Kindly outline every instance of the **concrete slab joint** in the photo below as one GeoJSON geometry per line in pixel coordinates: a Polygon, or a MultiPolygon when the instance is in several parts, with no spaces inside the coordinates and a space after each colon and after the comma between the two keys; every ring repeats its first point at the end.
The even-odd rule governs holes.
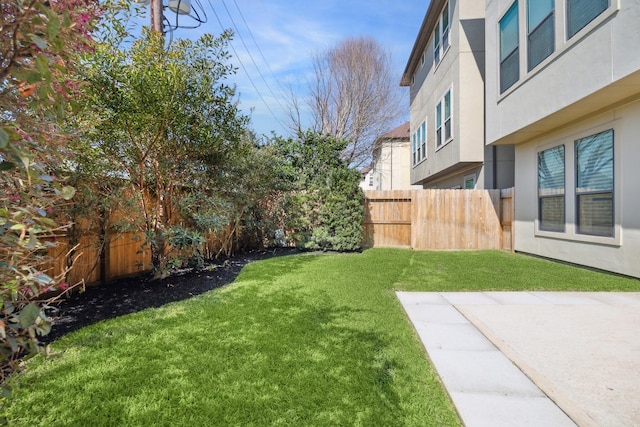
{"type": "Polygon", "coordinates": [[[640,333],[640,293],[501,292],[423,293],[397,292],[398,297],[424,346],[446,389],[466,426],[631,426],[640,424],[640,400],[636,399],[636,387],[640,380],[640,333]]]}

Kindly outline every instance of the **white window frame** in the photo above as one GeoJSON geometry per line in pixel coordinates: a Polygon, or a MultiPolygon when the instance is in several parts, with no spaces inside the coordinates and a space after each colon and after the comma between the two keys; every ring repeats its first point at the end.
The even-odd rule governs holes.
{"type": "Polygon", "coordinates": [[[451,17],[451,12],[449,6],[449,2],[446,2],[443,8],[440,12],[433,35],[434,59],[434,65],[438,65],[443,59],[450,47],[451,17]],[[443,25],[445,9],[447,13],[447,24],[446,29],[443,25]]]}
{"type": "Polygon", "coordinates": [[[613,128],[577,139],[574,142],[575,167],[576,181],[574,185],[575,212],[576,211],[575,217],[576,233],[583,235],[607,237],[612,238],[615,234],[615,179],[615,130],[613,128]],[[578,149],[578,144],[588,138],[596,136],[605,133],[611,133],[611,159],[612,163],[611,168],[611,178],[612,178],[610,190],[589,190],[587,189],[579,190],[578,183],[579,166],[578,149]],[[600,234],[596,233],[590,233],[581,230],[580,218],[579,213],[580,206],[579,202],[580,196],[587,196],[597,194],[607,194],[611,193],[611,221],[612,219],[611,235],[600,234]]]}
{"type": "MultiPolygon", "coordinates": [[[[591,243],[617,247],[621,246],[621,233],[620,220],[621,198],[619,193],[621,174],[619,166],[621,162],[619,144],[620,132],[615,122],[610,122],[564,135],[558,139],[540,146],[536,150],[536,162],[538,152],[560,145],[564,144],[565,148],[565,218],[566,224],[564,232],[555,232],[540,230],[538,213],[535,217],[535,236],[560,240],[591,243]],[[609,237],[577,233],[577,226],[576,186],[577,172],[575,141],[612,129],[614,130],[613,153],[614,169],[613,196],[613,213],[614,229],[613,236],[609,237]]],[[[537,188],[537,176],[538,170],[535,166],[532,184],[537,188]]],[[[536,210],[539,204],[536,200],[536,210]]],[[[537,190],[535,194],[537,199],[537,190]]]]}
{"type": "MultiPolygon", "coordinates": [[[[565,233],[567,225],[567,168],[566,153],[567,151],[566,144],[562,143],[551,147],[547,147],[536,152],[536,172],[538,176],[536,181],[537,191],[537,228],[541,231],[552,233],[565,233]],[[559,148],[562,147],[562,154],[563,158],[562,167],[562,192],[559,191],[555,194],[544,194],[540,186],[540,154],[546,151],[559,148]],[[562,213],[564,220],[561,230],[546,229],[542,228],[542,200],[545,199],[559,198],[562,197],[562,201],[563,209],[562,213]]],[[[559,188],[553,190],[560,190],[559,188]]]]}
{"type": "Polygon", "coordinates": [[[412,153],[412,165],[415,166],[420,163],[427,158],[427,119],[425,119],[417,128],[415,132],[411,135],[412,153]]]}
{"type": "Polygon", "coordinates": [[[498,74],[498,93],[502,96],[511,92],[513,88],[518,86],[518,82],[521,81],[522,72],[520,64],[520,59],[522,55],[521,48],[520,31],[521,33],[520,10],[522,0],[513,0],[506,9],[502,15],[498,20],[497,25],[497,32],[498,74]],[[515,48],[510,51],[504,58],[502,58],[501,27],[502,22],[514,6],[516,11],[516,19],[518,43],[515,48]],[[516,54],[518,66],[518,77],[515,81],[505,88],[502,87],[502,65],[514,54],[516,54]]]}
{"type": "Polygon", "coordinates": [[[421,128],[420,136],[421,134],[421,139],[419,142],[421,147],[421,151],[422,155],[420,161],[425,160],[427,157],[427,143],[426,145],[427,137],[427,118],[425,118],[425,120],[421,123],[420,130],[421,128]]]}
{"type": "Polygon", "coordinates": [[[565,12],[565,25],[566,39],[571,40],[582,32],[585,28],[589,27],[592,22],[597,21],[599,17],[606,13],[607,10],[610,9],[614,0],[608,0],[608,5],[597,15],[592,18],[589,22],[585,23],[582,27],[578,29],[571,35],[569,30],[570,24],[570,9],[569,0],[564,0],[565,12]]]}
{"type": "Polygon", "coordinates": [[[555,1],[552,0],[553,6],[550,12],[533,28],[530,27],[530,3],[535,2],[540,0],[526,0],[525,8],[526,36],[527,73],[529,73],[541,64],[547,58],[555,53],[556,47],[556,37],[555,22],[556,14],[555,1]],[[532,65],[531,50],[531,45],[532,35],[550,18],[552,22],[552,51],[536,63],[532,65]]]}
{"type": "Polygon", "coordinates": [[[414,166],[418,164],[417,155],[417,132],[414,132],[411,137],[412,149],[412,166],[414,166]]]}
{"type": "MultiPolygon", "coordinates": [[[[528,71],[528,62],[525,58],[519,61],[520,67],[519,79],[507,89],[501,92],[500,81],[500,22],[514,3],[512,1],[497,21],[495,29],[497,36],[496,50],[497,60],[497,84],[496,89],[498,103],[540,72],[574,46],[579,43],[595,29],[608,20],[620,10],[620,0],[609,0],[609,7],[569,38],[567,0],[555,0],[554,19],[555,23],[554,30],[555,47],[553,52],[532,69],[528,71]]],[[[528,52],[527,31],[523,32],[522,28],[527,28],[526,3],[518,0],[519,43],[520,57],[528,58],[528,52]]]]}
{"type": "Polygon", "coordinates": [[[440,150],[454,139],[453,124],[454,109],[453,108],[453,90],[451,85],[436,104],[435,111],[434,130],[436,151],[440,150]],[[450,122],[450,136],[448,139],[444,139],[444,130],[446,129],[444,111],[444,101],[447,94],[449,94],[450,110],[450,115],[448,119],[450,122]],[[438,116],[438,107],[440,107],[440,113],[441,117],[438,116]],[[438,134],[438,130],[442,130],[440,138],[438,134]],[[440,119],[440,126],[438,126],[438,119],[440,119]]]}

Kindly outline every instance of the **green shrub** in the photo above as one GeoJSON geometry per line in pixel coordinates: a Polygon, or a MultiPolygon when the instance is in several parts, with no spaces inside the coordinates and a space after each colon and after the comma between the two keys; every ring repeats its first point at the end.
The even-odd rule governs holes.
{"type": "Polygon", "coordinates": [[[355,251],[361,248],[363,211],[363,196],[359,186],[359,173],[348,165],[341,155],[349,141],[342,139],[337,139],[327,135],[321,135],[308,131],[294,140],[278,141],[284,160],[285,174],[289,174],[294,185],[285,202],[285,221],[289,239],[299,247],[317,250],[355,251]]]}

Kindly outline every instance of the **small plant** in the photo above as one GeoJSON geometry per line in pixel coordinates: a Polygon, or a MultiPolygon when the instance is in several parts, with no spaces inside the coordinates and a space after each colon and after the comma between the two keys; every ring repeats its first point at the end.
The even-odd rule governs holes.
{"type": "Polygon", "coordinates": [[[175,226],[170,229],[168,236],[168,242],[171,248],[171,252],[177,254],[170,257],[170,262],[172,266],[179,268],[190,267],[200,269],[204,267],[203,246],[206,240],[201,233],[183,227],[175,226]]]}

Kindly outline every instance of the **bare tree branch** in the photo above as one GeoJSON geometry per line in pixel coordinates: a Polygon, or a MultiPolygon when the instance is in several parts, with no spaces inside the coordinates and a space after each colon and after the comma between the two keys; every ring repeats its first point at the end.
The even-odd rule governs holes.
{"type": "Polygon", "coordinates": [[[398,120],[403,116],[402,101],[402,93],[393,77],[390,57],[374,39],[366,37],[348,39],[312,58],[314,75],[308,86],[309,92],[308,106],[312,112],[313,130],[322,134],[328,134],[337,138],[348,138],[351,142],[342,155],[355,167],[369,163],[373,152],[375,140],[397,124],[398,120]]]}

